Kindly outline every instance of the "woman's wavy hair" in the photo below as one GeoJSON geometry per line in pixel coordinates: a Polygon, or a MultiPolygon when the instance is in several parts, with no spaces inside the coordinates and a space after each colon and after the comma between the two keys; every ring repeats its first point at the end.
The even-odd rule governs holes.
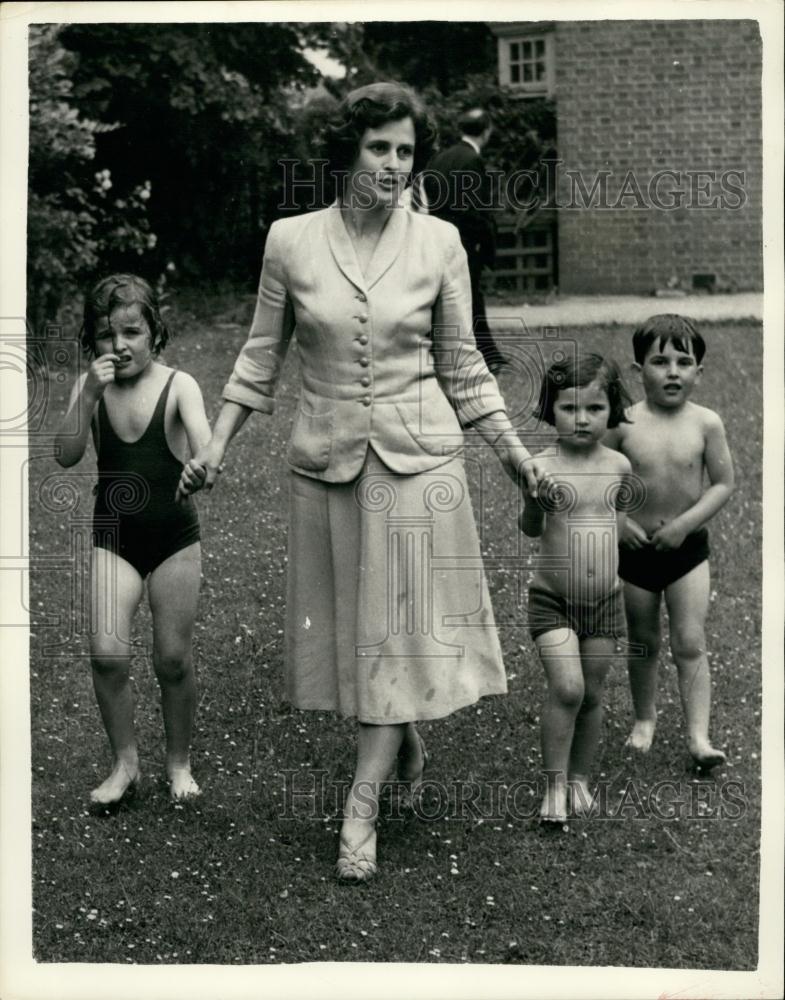
{"type": "Polygon", "coordinates": [[[540,419],[551,425],[555,425],[554,406],[561,390],[585,386],[597,380],[607,395],[610,408],[608,427],[613,428],[624,422],[630,422],[625,415],[625,409],[633,404],[625,387],[617,364],[611,359],[605,359],[600,355],[592,353],[569,357],[550,366],[543,377],[536,415],[540,419]]]}
{"type": "Polygon", "coordinates": [[[360,141],[366,130],[411,117],[414,125],[415,143],[412,177],[422,170],[432,155],[437,134],[435,126],[422,101],[410,87],[394,82],[378,82],[355,89],[344,98],[334,115],[327,122],[322,139],[320,152],[328,162],[328,171],[336,180],[337,191],[342,190],[342,180],[351,169],[358,155],[360,141]]]}
{"type": "Polygon", "coordinates": [[[154,356],[158,356],[168,342],[170,334],[161,317],[157,295],[149,283],[141,277],[129,274],[112,274],[98,282],[86,296],[81,341],[84,352],[89,356],[96,356],[96,331],[99,320],[110,317],[112,312],[118,307],[138,304],[151,332],[151,348],[154,356]]]}

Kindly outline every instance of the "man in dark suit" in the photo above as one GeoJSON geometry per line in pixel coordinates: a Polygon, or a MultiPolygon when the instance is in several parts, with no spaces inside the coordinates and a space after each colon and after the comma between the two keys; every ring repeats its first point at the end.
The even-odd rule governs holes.
{"type": "Polygon", "coordinates": [[[481,153],[492,132],[491,117],[482,109],[475,108],[464,112],[458,122],[462,133],[460,141],[436,154],[428,164],[424,177],[424,189],[430,213],[456,225],[467,254],[471,283],[474,334],[478,347],[491,371],[496,373],[506,361],[490,335],[480,281],[484,267],[492,267],[495,259],[495,225],[492,207],[494,203],[491,178],[486,172],[481,153]]]}

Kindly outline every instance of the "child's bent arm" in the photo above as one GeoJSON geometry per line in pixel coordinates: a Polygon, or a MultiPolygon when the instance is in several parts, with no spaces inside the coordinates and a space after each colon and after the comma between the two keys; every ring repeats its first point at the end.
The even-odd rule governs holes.
{"type": "Polygon", "coordinates": [[[712,413],[709,418],[706,434],[704,461],[710,485],[697,503],[680,517],[688,526],[688,532],[694,531],[710,520],[727,502],[734,490],[734,473],[732,459],[728,446],[722,421],[716,414],[712,413]]]}
{"type": "Polygon", "coordinates": [[[687,535],[697,530],[709,521],[727,502],[734,490],[734,476],[733,465],[722,422],[716,414],[711,413],[706,430],[704,461],[710,483],[709,487],[695,504],[672,521],[657,531],[652,538],[652,542],[657,547],[677,547],[687,535]]]}
{"type": "Polygon", "coordinates": [[[74,465],[80,461],[85,452],[95,406],[101,397],[101,393],[91,392],[91,387],[87,384],[88,374],[86,373],[77,380],[72,390],[68,409],[60,429],[55,439],[55,458],[60,465],[66,468],[74,465]]]}

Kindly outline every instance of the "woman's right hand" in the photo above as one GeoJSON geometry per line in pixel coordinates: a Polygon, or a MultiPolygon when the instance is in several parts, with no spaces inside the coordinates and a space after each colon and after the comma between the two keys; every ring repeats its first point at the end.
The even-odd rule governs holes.
{"type": "Polygon", "coordinates": [[[94,359],[88,369],[84,385],[84,392],[89,396],[97,400],[101,398],[107,386],[115,381],[115,364],[120,360],[116,354],[104,354],[94,359]]]}
{"type": "Polygon", "coordinates": [[[211,440],[208,444],[189,460],[183,468],[175,496],[175,501],[180,502],[192,494],[202,489],[211,490],[218,476],[223,470],[223,449],[211,440]]]}

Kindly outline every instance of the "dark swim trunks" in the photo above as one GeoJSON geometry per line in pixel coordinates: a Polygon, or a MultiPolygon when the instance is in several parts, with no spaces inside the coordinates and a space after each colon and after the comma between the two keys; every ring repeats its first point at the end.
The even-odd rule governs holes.
{"type": "Polygon", "coordinates": [[[710,553],[707,529],[703,528],[687,536],[679,549],[665,551],[659,551],[650,546],[635,550],[624,547],[619,547],[619,560],[618,575],[624,581],[651,592],[659,593],[709,558],[710,553]]]}
{"type": "Polygon", "coordinates": [[[528,614],[528,626],[533,639],[547,632],[562,628],[568,628],[575,632],[579,639],[602,637],[623,638],[626,634],[624,608],[621,588],[617,587],[604,597],[595,602],[581,603],[569,601],[565,598],[541,587],[534,585],[529,587],[528,614]]]}
{"type": "Polygon", "coordinates": [[[147,429],[137,441],[129,443],[118,437],[110,421],[104,400],[100,401],[98,409],[99,435],[98,471],[92,533],[94,546],[112,551],[130,563],[144,579],[167,558],[201,538],[197,510],[191,496],[183,503],[175,503],[174,498],[183,465],[171,452],[165,436],[164,421],[167,398],[175,372],[172,372],[160,396],[147,429]]]}

